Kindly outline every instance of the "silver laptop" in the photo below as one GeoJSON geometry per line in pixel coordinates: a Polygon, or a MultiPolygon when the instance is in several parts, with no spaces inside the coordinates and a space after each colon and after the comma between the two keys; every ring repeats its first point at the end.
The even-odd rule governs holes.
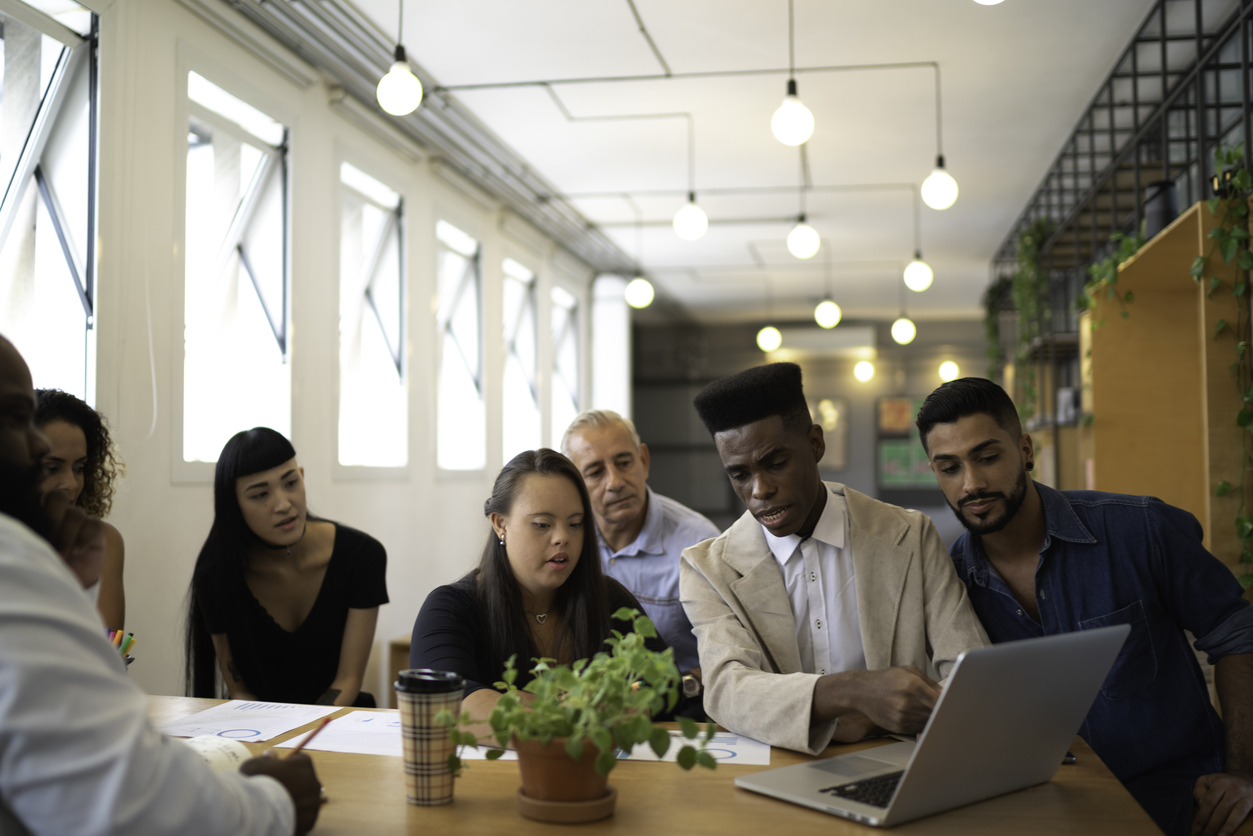
{"type": "Polygon", "coordinates": [[[1049,781],[1055,774],[1131,629],[1127,624],[1001,644],[964,653],[959,658],[918,741],[903,741],[832,758],[736,777],[736,786],[874,826],[891,826],[1049,781]]]}

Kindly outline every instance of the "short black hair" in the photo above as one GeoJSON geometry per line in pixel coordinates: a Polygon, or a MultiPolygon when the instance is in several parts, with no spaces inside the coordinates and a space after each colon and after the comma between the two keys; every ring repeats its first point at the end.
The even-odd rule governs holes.
{"type": "Polygon", "coordinates": [[[800,367],[793,363],[774,363],[751,368],[707,385],[695,396],[694,403],[695,409],[711,435],[737,428],[777,415],[782,417],[786,430],[802,433],[807,432],[813,422],[804,394],[800,367]]]}
{"type": "Polygon", "coordinates": [[[988,414],[994,419],[999,427],[1009,433],[1015,441],[1023,434],[1018,412],[1008,394],[998,384],[983,378],[967,377],[944,383],[927,397],[917,415],[916,424],[925,450],[927,445],[927,436],[936,424],[954,423],[962,418],[978,414],[988,414]]]}

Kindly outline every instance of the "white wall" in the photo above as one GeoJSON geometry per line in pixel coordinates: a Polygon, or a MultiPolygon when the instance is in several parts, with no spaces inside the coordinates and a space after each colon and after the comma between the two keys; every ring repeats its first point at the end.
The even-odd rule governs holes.
{"type": "MultiPolygon", "coordinates": [[[[481,508],[500,463],[501,261],[506,254],[524,255],[548,283],[557,261],[567,282],[573,258],[488,200],[468,196],[435,173],[430,160],[408,161],[332,109],[327,86],[316,73],[222,4],[212,4],[224,16],[316,82],[304,89],[174,0],[100,0],[90,3],[102,12],[99,274],[97,406],[108,418],[128,467],[111,518],[126,538],[127,629],[136,633],[138,658],[130,673],[150,693],[182,694],[182,631],[187,589],[195,557],[212,520],[212,484],[175,463],[181,449],[177,413],[182,357],[182,182],[186,144],[186,68],[190,63],[217,84],[286,120],[291,130],[292,436],[307,477],[310,510],[369,532],[387,547],[390,604],[382,608],[366,688],[386,699],[385,641],[407,634],[429,589],[456,579],[474,565],[487,534],[481,508]],[[408,367],[410,371],[410,463],[400,476],[346,472],[333,466],[337,430],[339,163],[345,159],[387,183],[405,196],[408,276],[408,367]],[[436,337],[431,302],[435,285],[434,221],[442,216],[482,241],[485,288],[488,468],[475,474],[442,474],[435,471],[434,382],[436,337]]],[[[589,320],[591,270],[581,268],[583,321],[589,320]]]]}

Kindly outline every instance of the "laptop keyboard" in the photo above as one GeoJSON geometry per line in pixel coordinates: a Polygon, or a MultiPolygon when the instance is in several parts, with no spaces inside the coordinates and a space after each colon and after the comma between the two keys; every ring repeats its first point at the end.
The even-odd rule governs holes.
{"type": "Polygon", "coordinates": [[[903,771],[824,788],[818,791],[883,809],[887,807],[904,773],[903,771]]]}

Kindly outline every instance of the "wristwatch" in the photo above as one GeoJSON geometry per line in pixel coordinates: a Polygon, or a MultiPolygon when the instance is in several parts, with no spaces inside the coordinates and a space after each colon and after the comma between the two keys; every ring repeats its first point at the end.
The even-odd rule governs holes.
{"type": "Polygon", "coordinates": [[[703,687],[701,680],[695,676],[690,674],[684,674],[681,679],[683,695],[689,699],[698,696],[702,693],[703,687]]]}

